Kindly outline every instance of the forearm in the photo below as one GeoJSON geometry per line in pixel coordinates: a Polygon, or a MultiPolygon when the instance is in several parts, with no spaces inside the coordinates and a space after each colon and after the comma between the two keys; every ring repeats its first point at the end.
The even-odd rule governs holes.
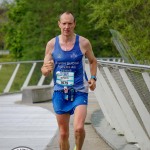
{"type": "Polygon", "coordinates": [[[90,62],[90,70],[91,76],[96,76],[97,72],[97,62],[96,58],[94,59],[90,62]]]}
{"type": "Polygon", "coordinates": [[[50,55],[49,53],[45,55],[44,60],[44,64],[50,63],[48,62],[51,61],[52,59],[51,53],[50,55]]]}
{"type": "Polygon", "coordinates": [[[49,58],[51,57],[46,57],[45,56],[43,65],[41,69],[42,73],[44,76],[48,76],[53,70],[53,68],[54,64],[52,59],[49,58]]]}
{"type": "Polygon", "coordinates": [[[46,46],[45,55],[43,65],[41,69],[43,75],[48,76],[53,70],[54,62],[52,56],[52,51],[54,48],[54,42],[55,44],[54,39],[53,39],[49,41],[46,46]]]}

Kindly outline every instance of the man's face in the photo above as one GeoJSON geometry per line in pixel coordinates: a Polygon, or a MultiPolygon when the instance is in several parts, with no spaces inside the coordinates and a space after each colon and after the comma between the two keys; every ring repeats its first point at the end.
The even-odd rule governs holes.
{"type": "Polygon", "coordinates": [[[74,29],[76,24],[75,25],[74,17],[70,14],[65,14],[65,13],[61,15],[60,20],[59,22],[58,20],[58,24],[61,30],[61,34],[66,35],[64,36],[69,36],[73,34],[74,33],[74,29]]]}

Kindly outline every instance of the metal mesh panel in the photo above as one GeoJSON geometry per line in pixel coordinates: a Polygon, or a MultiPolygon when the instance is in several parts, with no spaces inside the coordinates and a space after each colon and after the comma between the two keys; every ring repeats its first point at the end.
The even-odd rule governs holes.
{"type": "Polygon", "coordinates": [[[99,65],[99,68],[102,75],[105,79],[105,80],[107,83],[107,84],[109,87],[111,91],[116,99],[117,101],[117,99],[111,86],[110,83],[107,78],[105,73],[103,69],[104,68],[99,65]]]}
{"type": "Polygon", "coordinates": [[[142,76],[142,73],[134,69],[135,70],[127,70],[127,73],[130,80],[134,86],[134,87],[138,93],[141,99],[148,111],[150,114],[150,93],[144,80],[142,76]]]}
{"type": "Polygon", "coordinates": [[[126,87],[120,74],[118,70],[118,68],[109,68],[109,69],[111,73],[118,85],[120,89],[125,97],[131,108],[135,111],[136,111],[135,108],[134,104],[130,95],[126,87]]]}
{"type": "Polygon", "coordinates": [[[119,72],[119,69],[117,68],[111,68],[113,67],[109,68],[110,71],[112,75],[117,83],[117,84],[121,90],[123,94],[131,108],[139,122],[145,131],[146,131],[146,130],[139,114],[130,95],[126,86],[119,72]]]}
{"type": "MultiPolygon", "coordinates": [[[[100,71],[107,83],[114,96],[116,97],[113,91],[115,90],[112,88],[110,82],[112,82],[108,80],[103,68],[103,67],[107,67],[109,70],[114,79],[129,105],[136,117],[138,121],[141,125],[147,135],[148,138],[149,136],[149,134],[148,134],[144,124],[143,122],[143,118],[141,118],[137,109],[131,96],[129,92],[131,92],[127,88],[119,71],[119,69],[125,69],[125,71],[134,88],[135,89],[148,112],[150,113],[150,92],[147,86],[147,82],[146,84],[145,81],[142,75],[142,72],[148,72],[150,77],[150,67],[148,66],[141,65],[137,65],[118,63],[106,62],[102,61],[99,66],[100,71]]],[[[128,115],[130,114],[125,114],[128,115]]]]}

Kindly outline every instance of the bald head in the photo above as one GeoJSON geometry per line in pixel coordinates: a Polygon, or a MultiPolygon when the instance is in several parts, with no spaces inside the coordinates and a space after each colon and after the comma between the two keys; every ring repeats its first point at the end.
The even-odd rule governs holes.
{"type": "Polygon", "coordinates": [[[60,14],[59,18],[60,22],[63,16],[64,18],[66,15],[71,17],[69,18],[72,18],[73,22],[75,22],[75,18],[73,14],[71,12],[67,11],[65,12],[61,14],[60,14]]]}

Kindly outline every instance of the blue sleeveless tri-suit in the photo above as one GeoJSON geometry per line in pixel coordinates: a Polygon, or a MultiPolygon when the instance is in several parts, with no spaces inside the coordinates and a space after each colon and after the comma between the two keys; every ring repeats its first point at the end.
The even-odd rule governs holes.
{"type": "Polygon", "coordinates": [[[71,50],[67,51],[63,50],[60,45],[59,42],[59,37],[58,35],[55,39],[55,43],[54,48],[52,55],[54,62],[54,69],[53,74],[54,86],[53,103],[54,109],[57,114],[63,114],[68,113],[73,114],[75,109],[78,105],[87,105],[88,100],[88,81],[85,70],[84,69],[84,56],[80,48],[79,43],[79,35],[76,35],[76,38],[74,46],[71,50]],[[64,87],[66,87],[70,92],[70,89],[74,89],[73,101],[70,100],[70,97],[67,101],[64,97],[65,93],[64,92],[64,87]]]}

